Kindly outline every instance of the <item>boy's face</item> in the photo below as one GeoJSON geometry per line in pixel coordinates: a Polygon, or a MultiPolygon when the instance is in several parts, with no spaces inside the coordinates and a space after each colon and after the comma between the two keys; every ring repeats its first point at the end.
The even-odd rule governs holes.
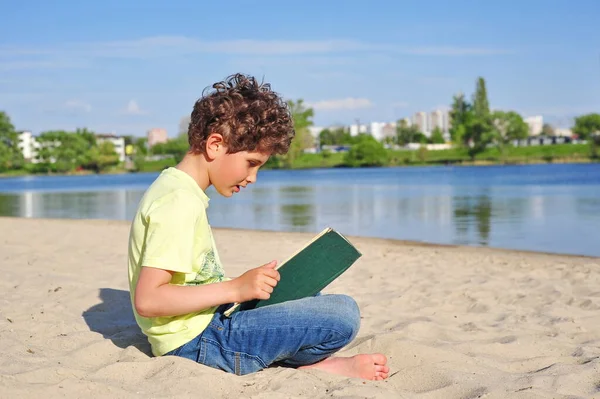
{"type": "Polygon", "coordinates": [[[226,197],[231,197],[233,194],[238,192],[249,184],[256,182],[258,170],[268,160],[270,155],[257,152],[250,152],[244,151],[231,154],[226,154],[226,148],[223,148],[222,153],[215,157],[211,165],[209,175],[210,183],[214,186],[218,193],[226,197]]]}

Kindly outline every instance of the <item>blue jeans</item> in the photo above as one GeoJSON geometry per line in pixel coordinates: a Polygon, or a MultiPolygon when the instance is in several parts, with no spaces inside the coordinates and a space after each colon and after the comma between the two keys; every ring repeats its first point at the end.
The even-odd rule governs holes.
{"type": "Polygon", "coordinates": [[[187,358],[210,367],[241,375],[256,372],[273,364],[292,367],[314,364],[330,356],[345,346],[355,338],[360,326],[360,313],[356,302],[347,295],[320,295],[263,307],[256,309],[234,312],[229,319],[222,314],[231,305],[223,305],[218,308],[209,326],[193,340],[166,354],[187,358]]]}

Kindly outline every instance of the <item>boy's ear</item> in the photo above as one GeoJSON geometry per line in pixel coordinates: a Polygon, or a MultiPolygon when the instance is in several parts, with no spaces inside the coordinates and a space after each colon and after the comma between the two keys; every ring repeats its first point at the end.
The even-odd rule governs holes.
{"type": "Polygon", "coordinates": [[[226,153],[226,150],[224,145],[224,141],[222,135],[217,133],[213,133],[209,135],[209,136],[206,142],[206,153],[209,159],[215,159],[220,155],[226,153]]]}

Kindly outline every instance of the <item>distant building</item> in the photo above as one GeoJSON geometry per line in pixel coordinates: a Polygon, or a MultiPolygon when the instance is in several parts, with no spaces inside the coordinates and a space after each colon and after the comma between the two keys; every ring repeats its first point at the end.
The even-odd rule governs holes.
{"type": "Polygon", "coordinates": [[[161,143],[165,143],[168,141],[168,137],[166,129],[162,128],[152,128],[154,129],[150,129],[147,133],[147,137],[148,147],[150,148],[156,144],[161,143]]]}
{"type": "Polygon", "coordinates": [[[532,116],[524,119],[525,123],[529,126],[529,135],[532,136],[536,136],[541,134],[543,127],[543,116],[532,116]]]}
{"type": "Polygon", "coordinates": [[[382,139],[384,139],[390,137],[395,137],[397,132],[396,128],[397,124],[393,122],[389,123],[385,123],[383,127],[382,128],[382,139]]]}
{"type": "Polygon", "coordinates": [[[449,123],[449,112],[444,110],[435,110],[430,113],[429,118],[429,126],[430,132],[438,128],[444,133],[448,133],[450,128],[449,123]]]}
{"type": "Polygon", "coordinates": [[[363,124],[357,125],[359,124],[354,124],[350,126],[350,132],[351,136],[356,136],[361,133],[367,133],[368,131],[367,125],[363,124]]]}
{"type": "MultiPolygon", "coordinates": [[[[18,136],[19,141],[18,146],[21,151],[26,162],[39,163],[38,153],[41,146],[40,144],[30,131],[21,131],[18,136]]],[[[111,142],[114,146],[115,152],[118,154],[120,162],[125,162],[125,139],[114,134],[95,134],[97,144],[100,144],[105,141],[111,142]]],[[[52,143],[46,143],[46,145],[55,146],[53,147],[60,146],[60,142],[52,143]]],[[[51,158],[50,162],[54,162],[51,158]]]]}
{"type": "Polygon", "coordinates": [[[19,141],[18,146],[22,153],[25,161],[34,163],[38,162],[37,156],[38,154],[39,144],[35,138],[30,131],[24,131],[19,133],[18,138],[19,141]]]}
{"type": "Polygon", "coordinates": [[[115,152],[118,154],[120,162],[124,162],[126,154],[125,147],[125,139],[114,134],[96,134],[96,141],[98,145],[104,142],[110,142],[113,144],[115,152]]]}
{"type": "Polygon", "coordinates": [[[317,137],[318,137],[321,131],[325,129],[325,128],[318,126],[311,126],[308,128],[312,136],[316,138],[317,137]]]}
{"type": "Polygon", "coordinates": [[[427,136],[429,136],[431,131],[429,128],[428,120],[428,116],[426,112],[418,112],[413,115],[412,124],[412,125],[416,126],[418,130],[427,136]]]}
{"type": "Polygon", "coordinates": [[[368,127],[367,132],[368,133],[378,140],[382,140],[384,136],[383,131],[384,128],[387,123],[385,122],[371,122],[368,127]]]}

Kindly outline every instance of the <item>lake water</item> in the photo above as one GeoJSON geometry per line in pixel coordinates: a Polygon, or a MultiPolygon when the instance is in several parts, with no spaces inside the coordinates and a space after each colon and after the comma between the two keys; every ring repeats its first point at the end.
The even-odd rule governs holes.
{"type": "MultiPolygon", "coordinates": [[[[446,244],[460,244],[563,253],[600,256],[600,164],[552,164],[518,166],[328,169],[297,171],[261,171],[257,183],[230,199],[219,197],[211,187],[208,191],[211,200],[208,212],[211,225],[219,227],[289,231],[318,232],[329,225],[345,234],[421,241],[446,244]]],[[[159,174],[147,174],[72,176],[32,176],[0,179],[0,215],[42,218],[93,218],[131,220],[144,191],[159,174]]]]}

